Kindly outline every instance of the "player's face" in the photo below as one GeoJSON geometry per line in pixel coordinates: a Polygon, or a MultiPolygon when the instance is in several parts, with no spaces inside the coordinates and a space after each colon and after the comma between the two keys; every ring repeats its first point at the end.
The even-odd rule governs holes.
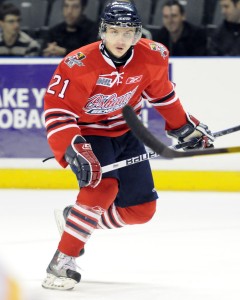
{"type": "Polygon", "coordinates": [[[181,13],[178,6],[176,5],[172,5],[174,6],[164,6],[162,11],[163,23],[163,24],[171,34],[177,32],[182,29],[183,23],[184,19],[185,21],[185,16],[181,14],[181,13]]]}
{"type": "Polygon", "coordinates": [[[67,25],[71,27],[71,26],[75,26],[79,20],[80,17],[82,13],[82,9],[81,0],[65,0],[63,6],[63,13],[64,19],[67,25]]]}
{"type": "Polygon", "coordinates": [[[220,4],[222,13],[225,19],[230,22],[234,22],[239,23],[240,21],[240,1],[235,4],[230,0],[220,0],[220,4]]]}
{"type": "Polygon", "coordinates": [[[18,33],[20,29],[20,17],[18,16],[12,15],[8,14],[10,15],[6,15],[3,21],[0,21],[0,24],[2,29],[5,34],[10,35],[14,35],[18,34],[18,33]]]}
{"type": "Polygon", "coordinates": [[[106,32],[105,35],[105,45],[108,50],[116,57],[121,57],[127,52],[129,48],[133,45],[135,36],[135,31],[136,29],[132,27],[126,27],[126,28],[114,26],[107,26],[106,32]]]}

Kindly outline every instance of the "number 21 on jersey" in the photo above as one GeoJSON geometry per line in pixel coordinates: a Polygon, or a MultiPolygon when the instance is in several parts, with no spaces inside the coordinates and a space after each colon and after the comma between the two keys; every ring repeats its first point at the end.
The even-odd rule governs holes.
{"type": "Polygon", "coordinates": [[[70,80],[67,79],[63,81],[63,83],[62,84],[62,80],[61,76],[56,74],[53,78],[54,82],[48,86],[47,93],[54,95],[56,94],[56,92],[54,88],[55,87],[59,85],[62,85],[60,92],[58,95],[59,98],[63,99],[67,88],[70,81],[70,80]]]}

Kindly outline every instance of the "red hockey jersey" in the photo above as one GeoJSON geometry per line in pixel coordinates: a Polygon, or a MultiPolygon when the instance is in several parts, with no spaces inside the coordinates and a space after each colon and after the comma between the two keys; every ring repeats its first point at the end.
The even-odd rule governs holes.
{"type": "Polygon", "coordinates": [[[168,51],[162,44],[142,38],[134,47],[132,54],[124,66],[116,68],[112,61],[100,51],[101,41],[80,48],[72,52],[62,60],[52,77],[44,98],[45,122],[49,144],[56,158],[62,166],[66,166],[64,155],[66,149],[75,135],[97,135],[115,137],[123,134],[129,130],[127,125],[122,116],[122,108],[127,104],[132,106],[138,115],[142,106],[143,99],[147,99],[159,112],[166,121],[166,129],[177,129],[187,122],[185,112],[174,90],[174,86],[168,76],[168,51]]]}

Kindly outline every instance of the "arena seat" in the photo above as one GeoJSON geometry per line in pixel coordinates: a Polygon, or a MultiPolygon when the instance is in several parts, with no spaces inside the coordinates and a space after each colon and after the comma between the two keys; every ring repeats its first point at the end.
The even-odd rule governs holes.
{"type": "Polygon", "coordinates": [[[163,2],[164,4],[165,0],[158,0],[156,4],[155,2],[156,7],[155,5],[154,13],[152,19],[152,23],[151,23],[152,25],[161,27],[162,25],[162,10],[163,2]]]}
{"type": "Polygon", "coordinates": [[[146,1],[140,0],[134,0],[135,3],[142,20],[143,25],[145,25],[149,23],[151,11],[151,5],[152,1],[150,0],[146,1]]]}
{"type": "Polygon", "coordinates": [[[197,26],[201,26],[202,25],[202,21],[204,6],[204,1],[206,0],[188,0],[186,6],[185,10],[186,14],[186,19],[191,23],[197,26]]]}
{"type": "Polygon", "coordinates": [[[217,4],[214,15],[213,16],[213,25],[217,26],[216,27],[220,25],[223,21],[224,20],[223,15],[221,11],[221,8],[219,3],[217,3],[217,4]]]}
{"type": "Polygon", "coordinates": [[[47,0],[36,1],[32,0],[22,1],[17,0],[13,0],[10,2],[16,5],[16,6],[20,8],[22,21],[21,22],[21,27],[27,29],[39,28],[43,26],[44,26],[44,24],[47,8],[48,3],[47,0]]]}

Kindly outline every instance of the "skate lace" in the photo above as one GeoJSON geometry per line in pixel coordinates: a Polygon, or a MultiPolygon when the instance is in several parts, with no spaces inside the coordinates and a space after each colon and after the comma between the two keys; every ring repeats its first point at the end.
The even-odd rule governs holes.
{"type": "Polygon", "coordinates": [[[63,269],[61,268],[66,269],[70,269],[74,271],[76,271],[77,267],[79,269],[81,268],[76,264],[75,259],[74,257],[66,256],[64,256],[59,262],[56,268],[58,270],[63,269]]]}

